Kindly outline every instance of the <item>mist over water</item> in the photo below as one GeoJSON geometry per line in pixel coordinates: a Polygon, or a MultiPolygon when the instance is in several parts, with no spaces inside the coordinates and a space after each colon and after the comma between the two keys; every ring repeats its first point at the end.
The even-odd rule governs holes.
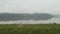
{"type": "MultiPolygon", "coordinates": [[[[49,13],[49,14],[53,14],[53,15],[59,14],[60,15],[60,0],[0,0],[0,13],[49,13]]],[[[33,16],[33,19],[36,21],[33,21],[33,20],[27,20],[27,19],[31,19],[30,16],[28,15],[28,18],[26,18],[26,16],[24,15],[25,17],[23,17],[21,14],[20,16],[16,16],[14,17],[14,15],[11,14],[11,16],[7,14],[6,16],[5,14],[2,15],[0,15],[0,19],[1,21],[0,21],[0,24],[41,24],[41,23],[45,23],[46,24],[46,23],[54,23],[54,22],[59,23],[60,22],[60,18],[52,18],[50,19],[50,17],[49,17],[49,20],[39,20],[37,21],[35,19],[36,18],[35,16],[37,15],[33,16]],[[19,19],[20,18],[21,20],[16,20],[16,21],[9,21],[9,20],[12,20],[12,19],[14,20],[18,18],[19,19]],[[22,19],[20,18],[22,16],[23,17],[22,19]],[[25,19],[26,18],[26,20],[23,20],[23,18],[25,19]],[[4,20],[6,20],[5,22],[4,20]],[[18,18],[19,17],[19,18],[18,18]],[[34,18],[35,17],[35,18],[34,18]],[[8,20],[8,21],[7,20],[8,20]]],[[[43,18],[45,19],[48,18],[49,15],[46,18],[44,18],[44,15],[42,16],[42,19],[43,19],[43,18]]],[[[39,17],[37,17],[37,19],[39,19],[39,17],[41,17],[41,16],[39,16],[40,14],[38,15],[39,17]]],[[[40,18],[41,19],[41,18],[40,18]]]]}

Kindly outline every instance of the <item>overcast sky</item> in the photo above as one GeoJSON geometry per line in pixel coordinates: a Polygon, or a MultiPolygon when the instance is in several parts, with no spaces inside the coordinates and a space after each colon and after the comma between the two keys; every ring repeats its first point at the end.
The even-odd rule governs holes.
{"type": "Polygon", "coordinates": [[[17,12],[30,13],[37,12],[41,13],[45,13],[58,14],[60,13],[60,0],[0,0],[0,12],[17,12]]]}

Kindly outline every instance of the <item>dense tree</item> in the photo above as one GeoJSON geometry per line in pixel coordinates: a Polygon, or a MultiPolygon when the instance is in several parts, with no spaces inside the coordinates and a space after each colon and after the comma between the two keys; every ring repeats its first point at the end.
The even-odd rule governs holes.
{"type": "Polygon", "coordinates": [[[18,13],[20,14],[12,13],[0,13],[0,21],[4,21],[17,20],[33,20],[31,19],[36,20],[47,20],[52,18],[53,16],[47,13],[34,13],[30,14],[26,13],[18,13]]]}

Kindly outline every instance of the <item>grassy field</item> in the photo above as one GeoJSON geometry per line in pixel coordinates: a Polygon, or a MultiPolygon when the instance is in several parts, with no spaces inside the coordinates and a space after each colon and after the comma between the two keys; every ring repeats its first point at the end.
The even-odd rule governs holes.
{"type": "Polygon", "coordinates": [[[15,24],[0,24],[0,34],[60,34],[60,24],[17,24],[19,25],[15,24]]]}

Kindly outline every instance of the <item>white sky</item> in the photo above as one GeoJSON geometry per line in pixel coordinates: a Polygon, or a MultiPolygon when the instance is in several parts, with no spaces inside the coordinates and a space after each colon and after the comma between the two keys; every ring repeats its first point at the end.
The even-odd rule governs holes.
{"type": "Polygon", "coordinates": [[[0,0],[0,12],[17,12],[30,13],[34,12],[45,13],[58,14],[60,13],[60,0],[0,0]]]}

